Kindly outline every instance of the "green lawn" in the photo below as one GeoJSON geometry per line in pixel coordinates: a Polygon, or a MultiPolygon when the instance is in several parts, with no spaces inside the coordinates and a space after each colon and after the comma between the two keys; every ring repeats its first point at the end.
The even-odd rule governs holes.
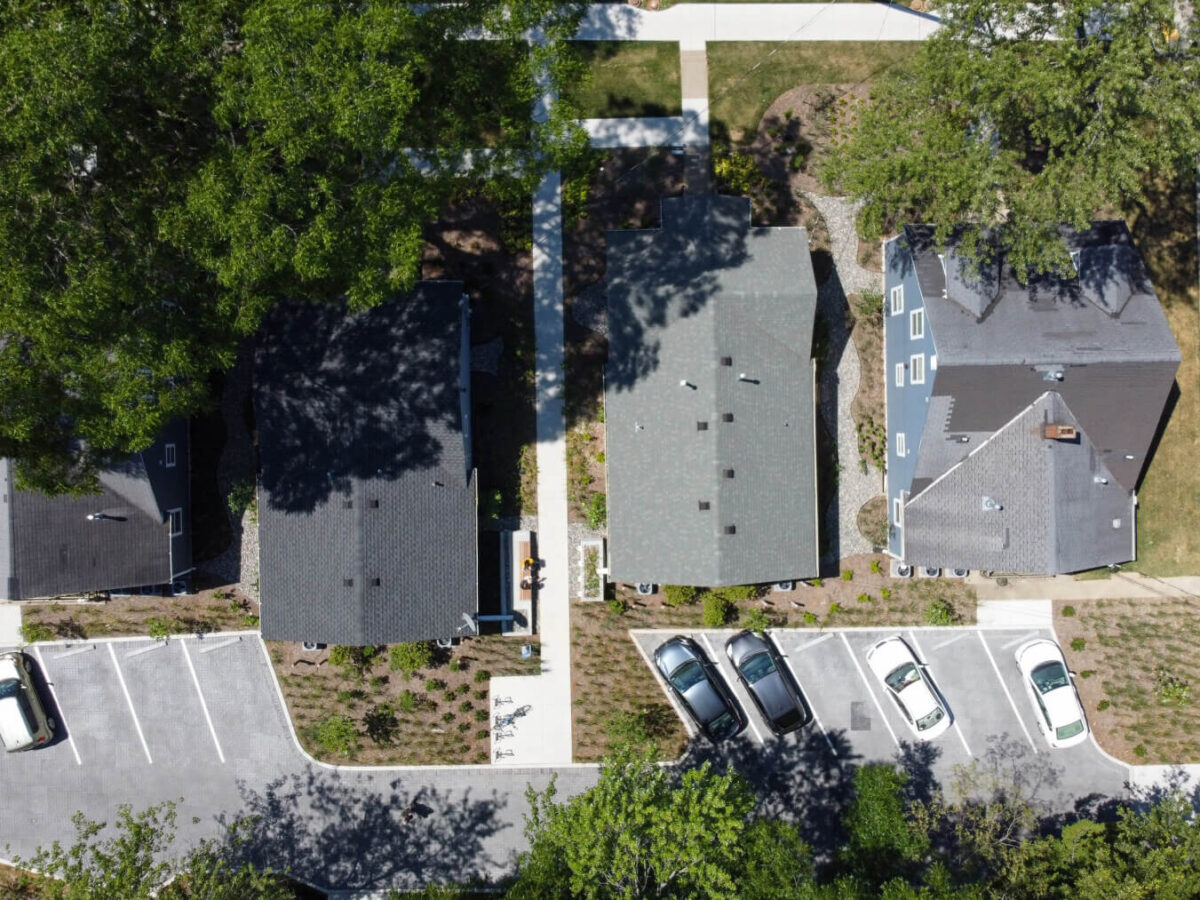
{"type": "Polygon", "coordinates": [[[681,96],[679,47],[676,42],[583,41],[572,44],[590,69],[591,76],[583,85],[575,87],[569,94],[585,118],[680,115],[682,111],[681,96]]]}
{"type": "Polygon", "coordinates": [[[751,137],[763,114],[773,101],[787,90],[803,84],[856,83],[871,80],[908,60],[916,49],[911,42],[823,42],[811,43],[711,42],[707,45],[711,132],[715,141],[742,140],[751,137]]]}

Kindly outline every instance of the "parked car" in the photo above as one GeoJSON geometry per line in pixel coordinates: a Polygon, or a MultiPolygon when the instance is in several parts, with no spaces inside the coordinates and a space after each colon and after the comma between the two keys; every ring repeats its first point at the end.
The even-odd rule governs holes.
{"type": "Polygon", "coordinates": [[[729,639],[725,645],[725,651],[740,680],[770,728],[779,736],[802,727],[812,720],[812,714],[798,686],[790,675],[771,640],[749,631],[742,631],[729,639]]]}
{"type": "Polygon", "coordinates": [[[32,748],[49,741],[56,727],[55,721],[47,716],[30,676],[33,662],[26,655],[18,651],[0,654],[0,741],[6,751],[18,751],[32,748]]]}
{"type": "Polygon", "coordinates": [[[1025,688],[1035,712],[1037,723],[1052,748],[1060,749],[1084,742],[1089,734],[1088,725],[1061,648],[1052,640],[1041,638],[1024,643],[1017,650],[1015,655],[1025,688]]]}
{"type": "Polygon", "coordinates": [[[701,731],[714,744],[734,736],[745,728],[745,719],[734,698],[716,670],[699,646],[688,637],[676,636],[665,642],[656,649],[654,656],[656,667],[701,731]]]}
{"type": "Polygon", "coordinates": [[[930,678],[925,666],[919,663],[907,643],[898,636],[879,641],[866,654],[867,663],[896,704],[904,718],[918,739],[924,741],[932,740],[946,731],[952,723],[951,713],[930,678]]]}

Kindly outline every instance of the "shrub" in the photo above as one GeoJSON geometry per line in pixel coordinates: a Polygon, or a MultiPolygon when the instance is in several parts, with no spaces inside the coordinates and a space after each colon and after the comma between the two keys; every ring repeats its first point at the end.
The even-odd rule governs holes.
{"type": "Polygon", "coordinates": [[[957,617],[955,609],[949,601],[940,598],[931,600],[927,605],[924,612],[925,622],[930,625],[952,625],[957,617]]]}
{"type": "Polygon", "coordinates": [[[451,711],[446,711],[442,717],[442,721],[448,723],[455,721],[455,714],[451,711]]]}
{"type": "Polygon", "coordinates": [[[881,572],[879,561],[873,559],[870,563],[870,572],[873,574],[880,574],[881,572]]]}
{"type": "Polygon", "coordinates": [[[466,713],[470,712],[474,709],[474,705],[472,701],[468,699],[463,701],[459,706],[459,711],[466,713]]]}
{"type": "Polygon", "coordinates": [[[606,524],[606,495],[603,493],[592,493],[586,512],[588,525],[593,530],[597,530],[603,528],[606,524]]]}
{"type": "Polygon", "coordinates": [[[1102,711],[1107,710],[1111,705],[1109,700],[1105,699],[1101,699],[1097,705],[1097,710],[1102,711]]]}
{"type": "Polygon", "coordinates": [[[766,185],[766,178],[758,167],[753,156],[748,153],[732,152],[723,148],[713,147],[713,171],[715,192],[743,196],[749,196],[766,185]]]}
{"type": "Polygon", "coordinates": [[[669,606],[676,607],[692,603],[696,599],[698,592],[697,588],[692,586],[676,585],[664,585],[662,589],[663,590],[664,600],[669,606]]]}
{"type": "Polygon", "coordinates": [[[235,522],[240,520],[245,512],[254,506],[256,499],[256,490],[254,481],[249,479],[243,479],[232,485],[226,499],[229,511],[235,522]]]}
{"type": "Polygon", "coordinates": [[[358,646],[336,645],[330,649],[329,662],[342,670],[345,677],[362,679],[381,653],[381,648],[376,646],[358,646]]]}
{"type": "Polygon", "coordinates": [[[724,626],[729,620],[735,607],[722,593],[711,592],[704,595],[702,620],[705,627],[715,628],[724,626]]]}
{"type": "Polygon", "coordinates": [[[873,601],[870,595],[864,592],[859,594],[856,599],[858,603],[869,603],[873,601]]]}
{"type": "Polygon", "coordinates": [[[1144,745],[1139,744],[1133,748],[1133,753],[1140,758],[1145,758],[1147,755],[1147,750],[1144,745]]]}
{"type": "Polygon", "coordinates": [[[326,752],[347,757],[357,748],[358,730],[354,722],[350,717],[341,714],[329,716],[314,727],[312,734],[314,741],[326,752]]]}
{"type": "Polygon", "coordinates": [[[744,628],[761,635],[773,624],[765,612],[761,608],[755,607],[743,612],[741,624],[744,628]]]}
{"type": "Polygon", "coordinates": [[[852,581],[854,573],[852,569],[846,569],[841,571],[841,577],[843,581],[852,581]]]}
{"type": "Polygon", "coordinates": [[[758,594],[758,588],[754,585],[741,585],[739,586],[730,586],[711,590],[714,593],[718,593],[724,596],[728,600],[732,602],[741,602],[755,598],[758,594]]]}
{"type": "Polygon", "coordinates": [[[25,643],[34,643],[40,641],[47,641],[52,640],[56,637],[53,629],[49,626],[44,624],[31,622],[23,622],[20,627],[20,632],[22,639],[25,643]]]}
{"type": "MultiPolygon", "coordinates": [[[[480,708],[474,710],[473,716],[476,722],[486,722],[489,718],[489,714],[488,709],[480,708]]],[[[486,731],[483,736],[487,737],[486,731]]]]}
{"type": "Polygon", "coordinates": [[[816,625],[818,621],[817,615],[810,611],[805,611],[802,618],[805,625],[812,626],[816,625]]]}
{"type": "Polygon", "coordinates": [[[456,699],[457,695],[457,691],[452,688],[446,690],[443,695],[443,699],[448,702],[452,702],[456,699]]]}
{"type": "Polygon", "coordinates": [[[474,691],[472,696],[478,700],[486,700],[488,696],[488,691],[486,688],[474,691]]]}
{"type": "Polygon", "coordinates": [[[475,735],[476,739],[483,740],[489,739],[490,731],[486,728],[476,730],[475,735]]]}
{"type": "Polygon", "coordinates": [[[426,680],[425,685],[425,690],[432,693],[438,691],[443,690],[446,686],[444,681],[440,679],[434,678],[426,680]]]}
{"type": "Polygon", "coordinates": [[[466,722],[461,722],[456,726],[456,730],[460,733],[463,734],[470,730],[470,724],[466,722]]]}
{"type": "Polygon", "coordinates": [[[484,496],[480,502],[480,518],[485,519],[494,519],[500,517],[502,506],[502,492],[498,489],[494,489],[484,496]]]}
{"type": "Polygon", "coordinates": [[[822,585],[822,579],[818,577],[810,580],[810,585],[816,588],[820,588],[822,585]]]}
{"type": "Polygon", "coordinates": [[[178,624],[172,620],[161,617],[151,617],[146,620],[147,634],[152,638],[156,640],[163,641],[167,640],[171,634],[177,630],[178,624]]]}
{"type": "Polygon", "coordinates": [[[419,670],[430,667],[434,661],[434,652],[433,643],[426,641],[399,643],[389,649],[389,666],[391,670],[401,672],[405,678],[409,678],[419,670]]]}
{"type": "Polygon", "coordinates": [[[451,672],[457,672],[463,669],[463,663],[459,660],[455,659],[451,660],[448,667],[451,672]]]}
{"type": "Polygon", "coordinates": [[[1079,673],[1080,677],[1085,679],[1090,678],[1095,674],[1095,670],[1086,669],[1088,670],[1083,670],[1079,673]]]}
{"type": "Polygon", "coordinates": [[[1086,645],[1086,640],[1081,637],[1076,637],[1070,641],[1070,646],[1073,651],[1078,652],[1083,651],[1086,645]]]}
{"type": "Polygon", "coordinates": [[[828,612],[828,616],[833,616],[843,611],[839,602],[834,602],[830,604],[828,612]]]}
{"type": "Polygon", "coordinates": [[[606,462],[606,454],[602,451],[597,453],[595,458],[597,462],[602,464],[606,462]]]}
{"type": "Polygon", "coordinates": [[[885,601],[889,600],[892,595],[892,591],[886,587],[880,589],[880,598],[885,601]]]}
{"type": "Polygon", "coordinates": [[[398,701],[400,709],[405,712],[413,712],[417,707],[418,703],[416,695],[410,690],[404,689],[399,696],[398,701]]]}
{"type": "Polygon", "coordinates": [[[478,684],[488,681],[491,676],[491,672],[485,669],[480,669],[475,672],[473,676],[473,681],[478,684]]]}
{"type": "Polygon", "coordinates": [[[1071,605],[1067,605],[1062,608],[1061,613],[1063,617],[1071,617],[1075,616],[1076,612],[1075,608],[1071,605]]]}
{"type": "Polygon", "coordinates": [[[387,684],[388,680],[386,676],[374,676],[370,678],[369,684],[372,690],[379,691],[387,684]]]}
{"type": "Polygon", "coordinates": [[[1176,676],[1165,666],[1159,666],[1155,673],[1155,693],[1160,703],[1167,704],[1180,705],[1188,701],[1190,693],[1190,687],[1189,683],[1176,676]]]}
{"type": "Polygon", "coordinates": [[[615,595],[610,597],[606,598],[605,602],[610,612],[616,615],[623,615],[628,609],[628,604],[624,597],[615,595]]]}

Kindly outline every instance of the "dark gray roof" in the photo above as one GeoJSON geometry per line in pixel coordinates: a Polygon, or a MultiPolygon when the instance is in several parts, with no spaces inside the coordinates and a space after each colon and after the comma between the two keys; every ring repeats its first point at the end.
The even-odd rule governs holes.
{"type": "Polygon", "coordinates": [[[255,403],[262,465],[260,499],[262,625],[264,638],[358,645],[451,637],[478,608],[476,484],[470,458],[468,346],[462,285],[456,282],[424,282],[410,296],[353,316],[333,305],[287,303],[275,308],[264,325],[257,353],[255,403]]]}
{"type": "Polygon", "coordinates": [[[99,475],[99,495],[53,497],[16,488],[11,460],[0,460],[0,488],[4,501],[0,535],[0,588],[4,600],[61,596],[168,583],[191,569],[186,423],[178,422],[169,427],[167,436],[145,450],[117,463],[99,475]],[[164,468],[163,445],[168,442],[176,443],[178,465],[170,471],[164,468]],[[184,533],[172,539],[168,510],[179,509],[184,533]],[[99,513],[104,517],[89,520],[88,515],[99,513]]]}
{"type": "Polygon", "coordinates": [[[1058,393],[1046,392],[906,504],[904,558],[913,564],[1039,574],[1072,572],[1126,561],[1134,557],[1132,498],[1103,463],[1086,431],[1058,393]],[[1079,439],[1070,442],[1045,438],[1045,423],[1074,425],[1079,439]]]}
{"type": "Polygon", "coordinates": [[[610,346],[606,375],[606,426],[611,574],[616,581],[690,584],[711,586],[784,580],[816,575],[818,563],[815,484],[814,394],[811,343],[817,293],[804,228],[752,228],[748,200],[708,195],[664,199],[661,229],[609,232],[607,271],[610,346]]]}
{"type": "MultiPolygon", "coordinates": [[[[1008,265],[1000,265],[999,297],[988,301],[987,291],[971,293],[965,285],[971,275],[952,277],[949,287],[934,239],[934,226],[905,226],[903,237],[911,250],[940,364],[1000,365],[1085,364],[1100,362],[1179,362],[1180,356],[1158,300],[1124,221],[1101,221],[1082,234],[1063,228],[1069,249],[1078,253],[1080,277],[1037,276],[1022,285],[1008,265]]],[[[959,272],[962,260],[948,247],[948,272],[959,272]]]]}

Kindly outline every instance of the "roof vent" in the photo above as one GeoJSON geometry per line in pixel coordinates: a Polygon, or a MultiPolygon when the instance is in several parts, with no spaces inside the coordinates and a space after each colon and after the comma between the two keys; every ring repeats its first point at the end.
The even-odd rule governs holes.
{"type": "Polygon", "coordinates": [[[725,469],[723,472],[723,476],[727,479],[731,479],[735,477],[735,469],[725,469]]]}
{"type": "Polygon", "coordinates": [[[370,508],[376,509],[380,508],[380,499],[370,499],[369,504],[370,508]]]}
{"type": "Polygon", "coordinates": [[[983,496],[982,499],[981,507],[983,511],[999,511],[1003,509],[1002,504],[987,496],[983,496]]]}
{"type": "Polygon", "coordinates": [[[730,423],[734,422],[734,414],[730,412],[722,413],[722,418],[723,422],[730,423]]]}
{"type": "Polygon", "coordinates": [[[373,577],[371,581],[372,586],[377,587],[381,586],[381,578],[377,577],[373,577]]]}
{"type": "Polygon", "coordinates": [[[697,421],[696,426],[697,431],[708,431],[708,421],[697,421]]]}
{"type": "Polygon", "coordinates": [[[1095,475],[1093,479],[1095,484],[1102,485],[1106,485],[1109,483],[1107,478],[1100,475],[1095,475]]]}
{"type": "Polygon", "coordinates": [[[721,356],[720,359],[720,363],[722,366],[731,367],[733,363],[732,357],[728,356],[721,356]]]}
{"type": "Polygon", "coordinates": [[[699,511],[708,511],[711,507],[710,501],[698,501],[698,505],[699,511]]]}
{"type": "Polygon", "coordinates": [[[354,584],[354,579],[351,577],[347,578],[344,578],[343,581],[344,586],[348,587],[352,587],[354,584]]]}
{"type": "Polygon", "coordinates": [[[1076,440],[1078,436],[1076,427],[1072,425],[1059,424],[1053,423],[1047,423],[1044,427],[1044,438],[1051,440],[1071,441],[1076,440]]]}
{"type": "Polygon", "coordinates": [[[723,530],[725,535],[732,535],[736,534],[736,525],[726,525],[723,530]]]}
{"type": "Polygon", "coordinates": [[[353,508],[353,499],[348,499],[343,501],[343,506],[345,509],[349,509],[353,508]]]}

